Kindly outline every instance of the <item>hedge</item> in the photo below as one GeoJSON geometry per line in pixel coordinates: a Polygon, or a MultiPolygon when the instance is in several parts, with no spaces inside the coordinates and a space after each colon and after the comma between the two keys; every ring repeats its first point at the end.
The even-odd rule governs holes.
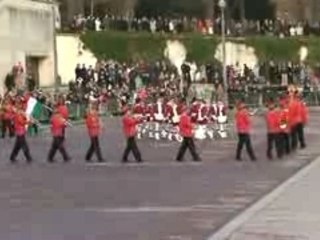
{"type": "MultiPolygon", "coordinates": [[[[105,31],[107,32],[87,32],[80,37],[87,48],[89,48],[98,57],[112,58],[121,61],[140,59],[147,59],[154,60],[163,58],[163,54],[167,40],[171,40],[178,39],[185,45],[188,51],[188,59],[200,62],[205,62],[209,60],[213,60],[215,49],[220,41],[220,37],[215,37],[203,36],[199,34],[168,35],[144,33],[135,33],[113,32],[105,31]]],[[[290,38],[280,39],[276,37],[258,36],[260,37],[250,37],[238,39],[234,38],[227,39],[229,41],[243,43],[254,48],[260,60],[289,61],[299,61],[298,53],[301,46],[307,46],[309,50],[309,55],[307,61],[314,64],[320,61],[320,37],[290,38]]]]}

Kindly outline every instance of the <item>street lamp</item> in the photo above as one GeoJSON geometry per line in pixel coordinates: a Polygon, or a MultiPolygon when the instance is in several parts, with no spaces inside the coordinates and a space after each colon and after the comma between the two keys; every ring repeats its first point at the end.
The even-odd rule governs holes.
{"type": "Polygon", "coordinates": [[[56,13],[56,9],[58,6],[58,2],[54,0],[51,1],[52,14],[52,18],[53,44],[54,63],[54,84],[55,92],[57,92],[60,84],[59,85],[58,78],[58,61],[57,44],[57,40],[56,23],[57,17],[56,13]]]}
{"type": "Polygon", "coordinates": [[[223,72],[222,71],[223,77],[224,96],[223,102],[224,101],[225,104],[228,104],[228,88],[227,75],[226,56],[226,29],[225,14],[225,10],[227,6],[226,1],[224,0],[219,0],[219,2],[218,4],[221,10],[221,38],[222,46],[223,72]]]}
{"type": "Polygon", "coordinates": [[[94,1],[95,0],[91,0],[90,5],[90,13],[92,17],[94,14],[94,4],[95,6],[94,1]]]}

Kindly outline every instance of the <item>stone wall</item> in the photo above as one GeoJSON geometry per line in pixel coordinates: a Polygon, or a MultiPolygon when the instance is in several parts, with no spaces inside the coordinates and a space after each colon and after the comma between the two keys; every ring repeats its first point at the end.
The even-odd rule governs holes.
{"type": "Polygon", "coordinates": [[[3,92],[4,88],[3,80],[10,71],[13,65],[19,62],[25,67],[26,56],[39,58],[39,75],[41,76],[40,85],[45,86],[51,86],[55,83],[54,76],[54,47],[53,42],[54,36],[53,25],[52,5],[44,3],[32,2],[28,0],[2,0],[0,3],[0,55],[0,92],[3,92]]]}

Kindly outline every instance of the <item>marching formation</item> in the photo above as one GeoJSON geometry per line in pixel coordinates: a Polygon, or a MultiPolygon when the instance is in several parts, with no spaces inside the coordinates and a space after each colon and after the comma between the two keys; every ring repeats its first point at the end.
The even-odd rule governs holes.
{"type": "MultiPolygon", "coordinates": [[[[161,96],[155,103],[144,103],[141,99],[137,98],[132,109],[134,115],[141,120],[138,126],[138,139],[147,137],[148,138],[158,140],[165,140],[182,142],[182,137],[179,131],[179,125],[180,119],[186,107],[185,100],[176,98],[167,100],[161,96]]],[[[192,123],[194,124],[194,136],[196,140],[214,139],[217,133],[222,138],[227,138],[227,125],[228,121],[227,112],[227,108],[224,103],[220,102],[210,104],[205,101],[194,98],[189,107],[189,111],[192,123]]]]}
{"type": "MultiPolygon", "coordinates": [[[[122,119],[123,131],[127,144],[122,157],[122,162],[127,163],[130,152],[132,152],[137,162],[143,162],[142,155],[135,140],[145,138],[157,140],[178,141],[181,145],[176,157],[176,161],[183,162],[185,151],[189,149],[194,161],[201,161],[201,157],[197,152],[194,139],[199,140],[222,138],[227,138],[230,134],[230,129],[235,129],[238,135],[238,142],[236,150],[236,161],[242,161],[242,150],[245,145],[249,156],[252,161],[257,161],[251,142],[251,114],[244,103],[240,101],[236,106],[234,126],[230,127],[227,106],[221,102],[211,104],[194,98],[188,107],[183,99],[176,98],[168,99],[161,96],[154,102],[147,102],[137,97],[133,106],[129,106],[123,101],[122,108],[123,115],[122,119]]],[[[272,99],[268,104],[268,110],[265,115],[267,131],[267,157],[272,161],[274,148],[278,158],[281,158],[297,149],[299,143],[301,148],[306,148],[304,136],[304,127],[308,120],[307,108],[295,90],[290,90],[287,95],[282,97],[277,105],[272,99]]],[[[28,163],[33,161],[26,139],[26,133],[28,125],[37,125],[38,123],[29,112],[29,104],[31,97],[17,97],[14,104],[8,100],[4,100],[2,104],[2,138],[9,132],[10,137],[16,136],[16,140],[10,158],[11,163],[15,163],[18,153],[22,150],[28,163]]],[[[50,129],[53,140],[47,156],[47,161],[53,164],[57,151],[61,152],[64,162],[69,162],[71,158],[65,147],[65,136],[66,128],[73,125],[68,121],[69,117],[68,109],[63,98],[59,98],[58,102],[52,110],[50,121],[50,129]]],[[[102,125],[98,110],[98,102],[90,103],[85,118],[85,123],[91,143],[84,160],[91,163],[94,153],[99,162],[105,162],[100,146],[99,137],[101,133],[102,125]]]]}

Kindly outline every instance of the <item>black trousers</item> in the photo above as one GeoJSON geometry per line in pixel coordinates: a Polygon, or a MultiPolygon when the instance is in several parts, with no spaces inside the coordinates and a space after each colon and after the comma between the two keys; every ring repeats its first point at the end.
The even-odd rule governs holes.
{"type": "Polygon", "coordinates": [[[48,155],[48,160],[49,162],[53,162],[54,161],[54,157],[57,151],[58,151],[62,154],[64,161],[69,161],[70,159],[70,158],[64,146],[64,136],[61,136],[57,137],[53,137],[53,141],[48,155]]]}
{"type": "Polygon", "coordinates": [[[290,138],[290,134],[289,133],[281,132],[283,133],[279,133],[279,147],[281,156],[285,155],[286,154],[290,154],[291,148],[290,138]]]}
{"type": "Polygon", "coordinates": [[[185,153],[188,148],[192,156],[194,161],[200,161],[200,158],[196,151],[196,148],[192,137],[184,137],[181,145],[179,149],[178,154],[176,160],[178,161],[182,161],[185,153]]]}
{"type": "Polygon", "coordinates": [[[304,124],[302,123],[298,123],[300,124],[297,124],[296,128],[298,143],[299,141],[300,148],[305,148],[306,146],[304,132],[304,124]]]}
{"type": "Polygon", "coordinates": [[[128,161],[128,157],[131,151],[132,151],[133,154],[137,162],[141,162],[142,161],[141,156],[141,154],[136,143],[135,138],[136,137],[131,137],[127,138],[127,145],[124,152],[122,159],[123,162],[127,162],[128,161]]]}
{"type": "Polygon", "coordinates": [[[290,130],[290,134],[291,146],[291,150],[294,151],[297,149],[298,141],[298,130],[297,125],[293,126],[292,126],[290,130]]]}
{"type": "Polygon", "coordinates": [[[31,162],[32,160],[32,159],[28,145],[26,140],[25,135],[21,135],[23,136],[16,136],[16,139],[13,150],[10,156],[10,161],[15,163],[17,155],[19,154],[20,150],[22,150],[28,162],[31,162]]]}
{"type": "Polygon", "coordinates": [[[91,137],[91,143],[86,155],[86,161],[91,161],[91,159],[94,153],[95,153],[99,161],[103,161],[103,157],[102,156],[100,147],[99,138],[97,137],[91,137]]]}
{"type": "Polygon", "coordinates": [[[298,146],[298,142],[301,148],[305,148],[306,146],[304,134],[304,125],[303,123],[299,123],[297,124],[291,128],[291,146],[292,150],[296,150],[298,146]]]}
{"type": "Polygon", "coordinates": [[[7,131],[9,132],[10,137],[13,137],[14,135],[14,131],[12,121],[9,119],[3,119],[2,122],[2,127],[1,132],[2,130],[2,136],[0,137],[5,138],[7,131]]]}
{"type": "Polygon", "coordinates": [[[242,148],[243,150],[244,145],[245,145],[249,156],[251,159],[252,160],[256,160],[256,158],[252,147],[250,135],[248,134],[239,133],[238,136],[238,141],[236,153],[236,158],[237,160],[241,160],[242,148]]]}
{"type": "Polygon", "coordinates": [[[275,148],[277,155],[278,158],[280,158],[282,157],[280,145],[280,134],[276,133],[268,133],[267,136],[267,155],[268,159],[272,159],[273,158],[273,154],[272,153],[274,148],[275,148]]]}

